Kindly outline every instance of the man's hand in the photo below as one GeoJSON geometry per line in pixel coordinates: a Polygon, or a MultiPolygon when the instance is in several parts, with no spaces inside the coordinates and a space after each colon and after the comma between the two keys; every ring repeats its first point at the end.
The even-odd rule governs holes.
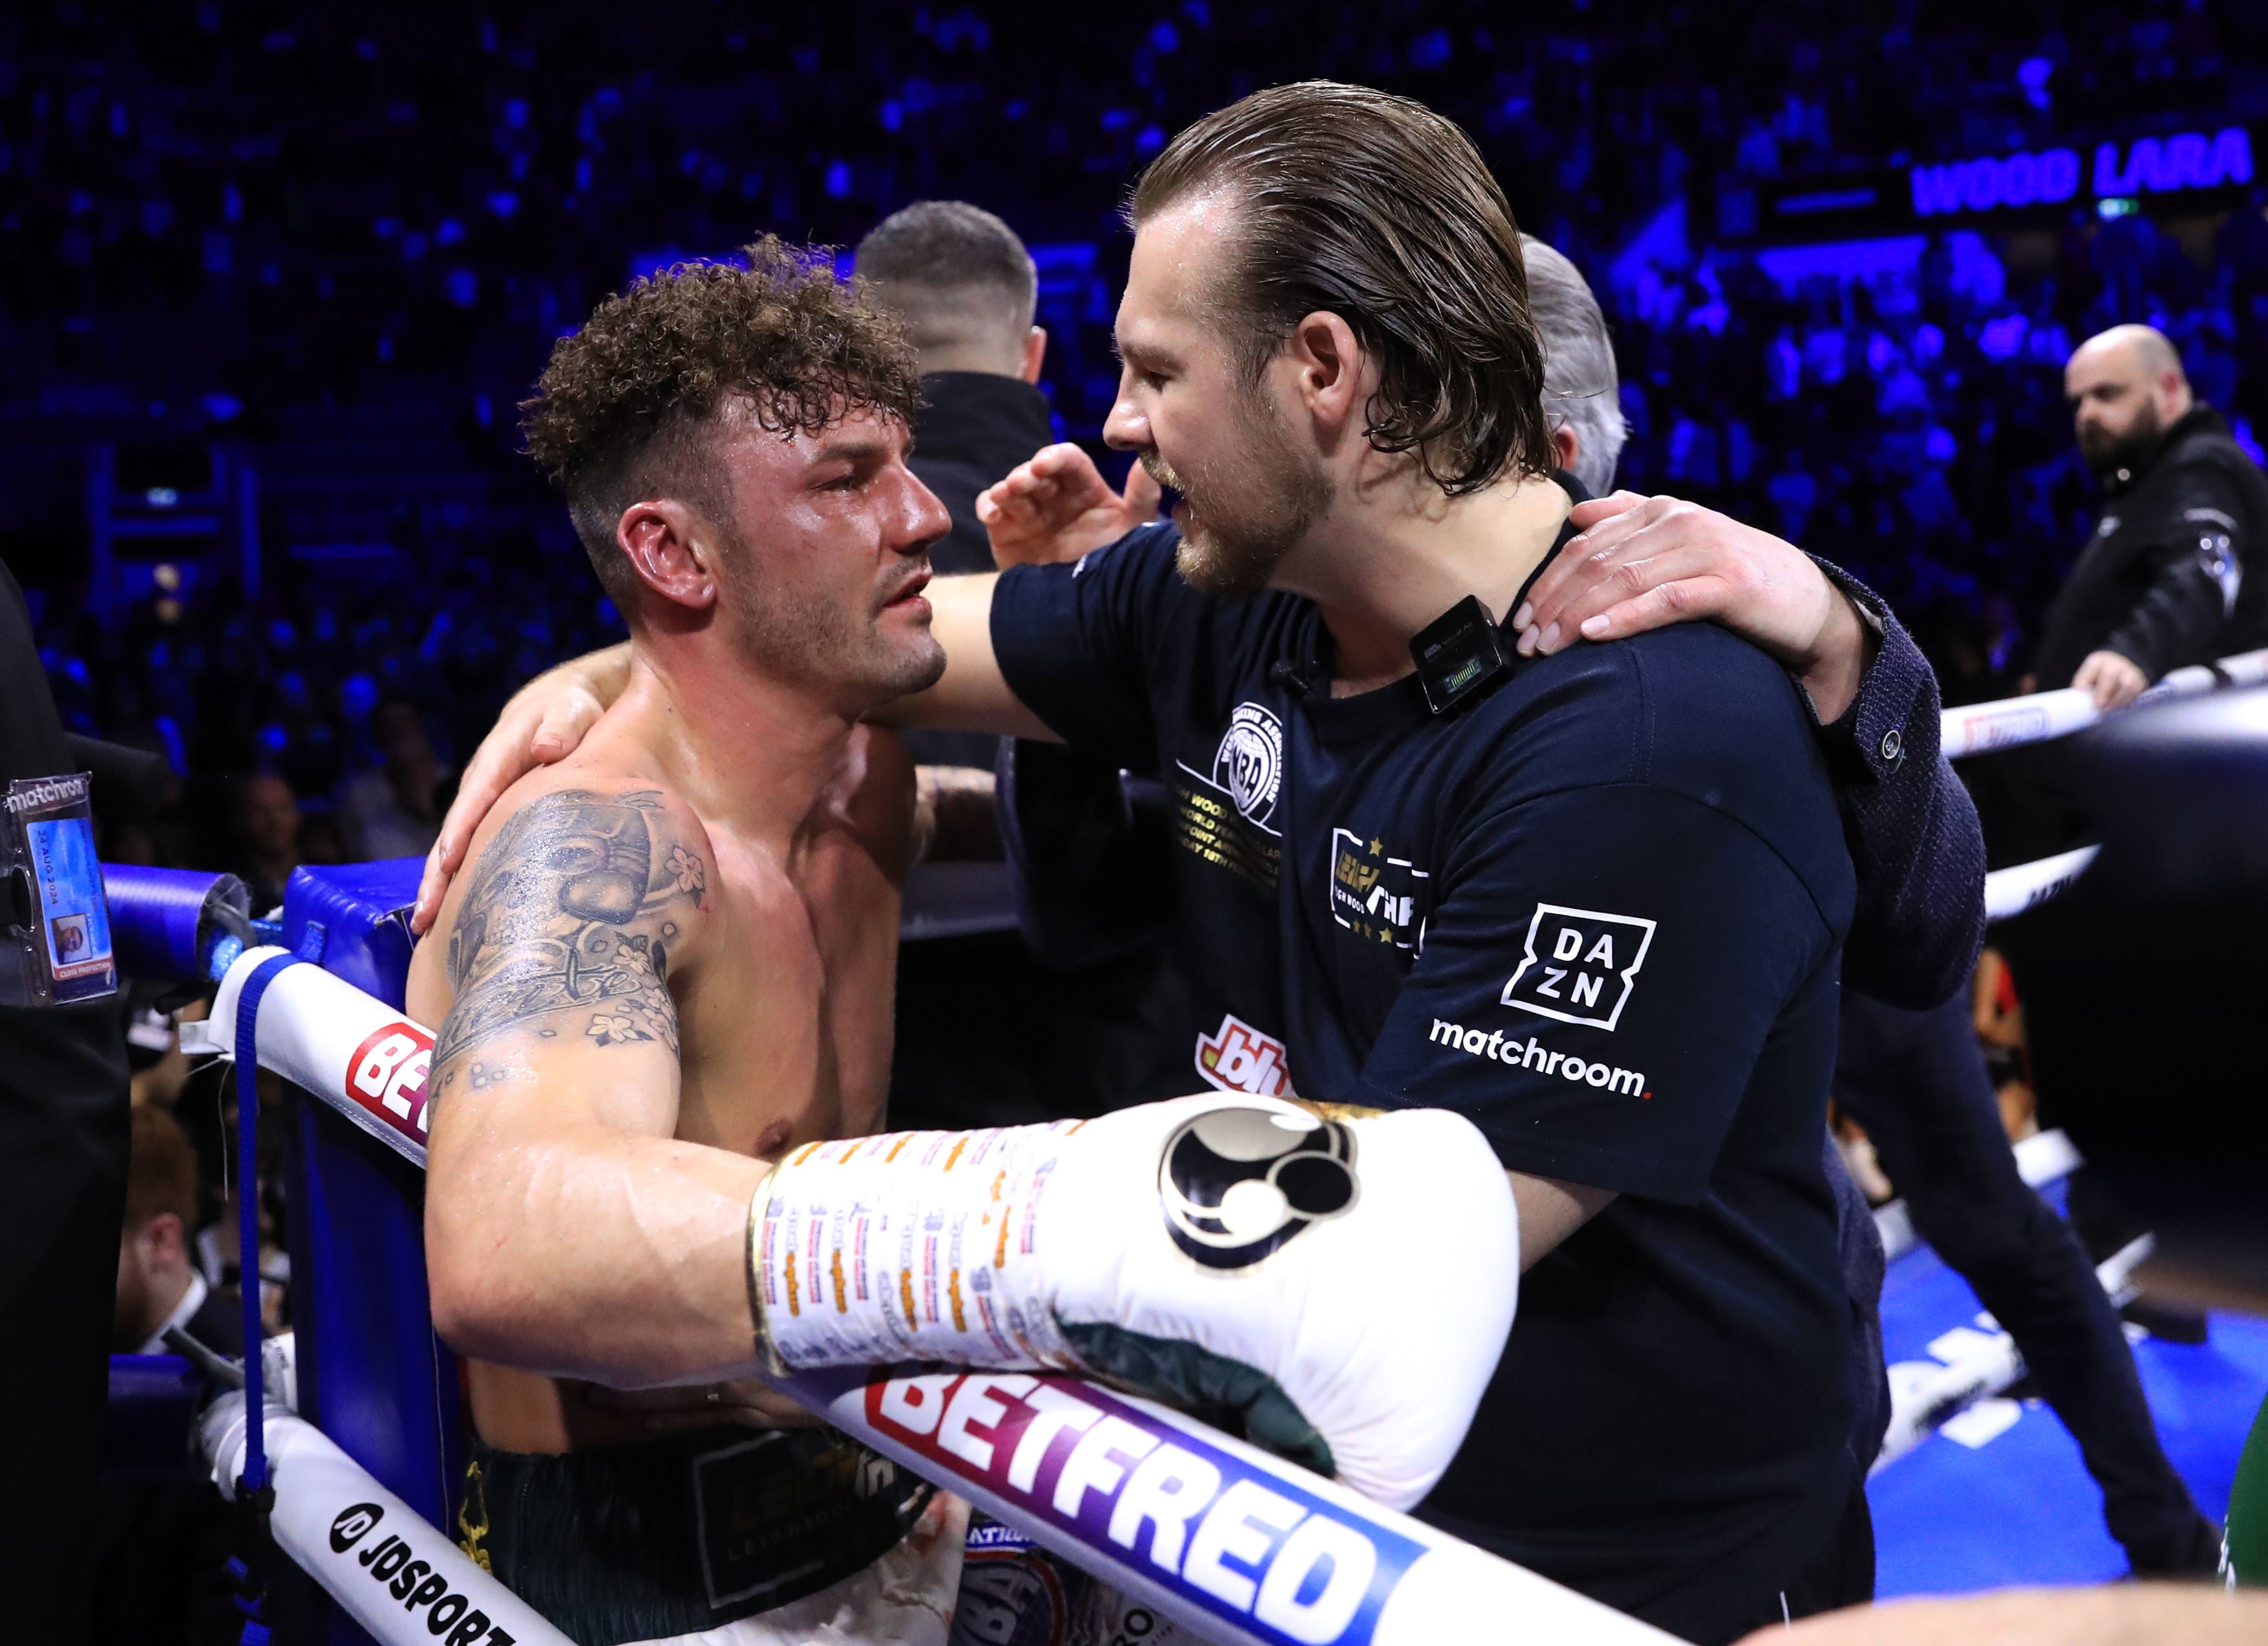
{"type": "Polygon", "coordinates": [[[1161,490],[1138,461],[1130,469],[1123,492],[1111,491],[1090,456],[1078,446],[1067,443],[1048,446],[977,498],[976,517],[985,526],[998,566],[1072,561],[1157,518],[1161,490]]]}
{"type": "Polygon", "coordinates": [[[1799,676],[1822,722],[1836,720],[1855,698],[1870,656],[1871,632],[1851,603],[1808,557],[1791,544],[1719,513],[1673,498],[1621,493],[1577,506],[1569,517],[1581,532],[1546,569],[1513,618],[1521,654],[1552,653],[1578,638],[1611,640],[1687,620],[1712,619],[1752,642],[1799,676]]]}
{"type": "Polygon", "coordinates": [[[823,1421],[759,1380],[747,1379],[646,1390],[620,1391],[596,1384],[585,1386],[583,1397],[590,1406],[640,1420],[650,1435],[671,1434],[729,1423],[757,1429],[820,1428],[823,1421]]]}
{"type": "Polygon", "coordinates": [[[2073,686],[2090,692],[2098,712],[2107,712],[2132,702],[2151,683],[2143,671],[2129,659],[2115,651],[2099,650],[2087,655],[2073,675],[2073,686]]]}
{"type": "Polygon", "coordinates": [[[625,643],[558,666],[531,681],[512,698],[468,765],[425,866],[410,922],[413,933],[422,936],[431,925],[475,830],[498,799],[528,770],[566,758],[624,688],[629,675],[630,646],[625,643]]]}

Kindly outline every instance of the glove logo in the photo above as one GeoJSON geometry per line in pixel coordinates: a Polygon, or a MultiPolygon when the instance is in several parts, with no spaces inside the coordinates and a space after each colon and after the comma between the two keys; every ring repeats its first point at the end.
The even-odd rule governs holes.
{"type": "Polygon", "coordinates": [[[1293,1111],[1236,1106],[1214,1109],[1184,1122],[1169,1138],[1161,1156],[1159,1187],[1169,1234],[1180,1250],[1204,1267],[1226,1271],[1250,1266],[1282,1247],[1309,1224],[1343,1215],[1357,1202],[1354,1138],[1346,1126],[1293,1111]]]}
{"type": "Polygon", "coordinates": [[[1522,961],[1504,988],[1500,1003],[1558,1021],[1613,1031],[1646,958],[1657,924],[1652,919],[1539,903],[1528,929],[1522,961]]]}

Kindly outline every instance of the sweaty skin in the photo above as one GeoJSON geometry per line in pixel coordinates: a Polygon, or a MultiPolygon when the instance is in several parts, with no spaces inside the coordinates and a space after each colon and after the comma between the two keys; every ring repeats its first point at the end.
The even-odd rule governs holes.
{"type": "Polygon", "coordinates": [[[912,848],[912,765],[894,734],[858,723],[875,706],[935,678],[944,661],[929,631],[926,549],[947,527],[946,511],[904,465],[908,431],[897,418],[858,409],[813,432],[726,417],[711,427],[711,454],[729,487],[729,525],[666,493],[628,505],[615,542],[638,580],[625,610],[633,634],[609,706],[568,759],[515,776],[469,840],[468,871],[451,888],[411,964],[408,1008],[438,1029],[426,1205],[427,1264],[436,1327],[469,1361],[472,1413],[482,1438],[505,1450],[552,1451],[718,1421],[802,1421],[760,1384],[744,1248],[749,1199],[784,1149],[879,1128],[887,1087],[899,897],[912,848]]]}
{"type": "MultiPolygon", "coordinates": [[[[740,1266],[704,1249],[739,1242],[747,1201],[773,1160],[800,1143],[877,1129],[887,1095],[898,911],[912,810],[911,764],[887,732],[855,730],[816,805],[792,832],[776,838],[698,811],[683,799],[653,722],[669,712],[665,694],[634,688],[569,758],[517,784],[481,829],[471,861],[412,963],[407,1004],[414,1017],[443,1024],[436,1051],[432,1171],[446,1185],[477,1175],[519,1180],[501,1192],[545,1227],[584,1225],[578,1249],[545,1251],[542,1266],[574,1267],[552,1310],[535,1299],[512,1340],[492,1346],[518,1363],[468,1360],[473,1418],[482,1437],[504,1450],[547,1452],[641,1439],[668,1421],[646,1408],[688,1405],[684,1397],[647,1402],[591,1384],[655,1346],[612,1339],[680,1332],[695,1367],[705,1336],[668,1318],[683,1312],[755,1353],[740,1266]],[[610,1157],[605,1133],[613,1127],[699,1147],[661,1158],[610,1157]],[[569,1154],[530,1143],[573,1134],[591,1148],[569,1154]]],[[[431,1213],[436,1254],[458,1252],[487,1230],[460,1227],[444,1192],[431,1213]]],[[[729,1416],[784,1418],[792,1409],[736,1383],[729,1416]]],[[[478,1356],[480,1332],[444,1332],[478,1356]]]]}

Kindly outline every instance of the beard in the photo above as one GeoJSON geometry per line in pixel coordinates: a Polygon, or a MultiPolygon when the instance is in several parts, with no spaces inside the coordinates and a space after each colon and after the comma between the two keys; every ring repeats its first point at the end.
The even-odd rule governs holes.
{"type": "Polygon", "coordinates": [[[2120,469],[2139,469],[2162,437],[2163,429],[2155,402],[2145,402],[2138,410],[2132,422],[2123,433],[2114,434],[2095,424],[2084,424],[2076,434],[2082,457],[2098,475],[2111,475],[2120,469]]]}
{"type": "Polygon", "coordinates": [[[847,602],[821,589],[782,587],[754,570],[752,550],[736,536],[718,565],[735,610],[732,631],[734,651],[746,663],[772,676],[810,687],[858,714],[935,683],[946,669],[946,655],[928,629],[896,636],[881,628],[881,605],[927,565],[909,565],[884,589],[863,590],[858,602],[847,602]]]}
{"type": "Polygon", "coordinates": [[[1143,452],[1140,461],[1152,479],[1182,493],[1182,540],[1176,552],[1176,570],[1192,587],[1217,594],[1249,594],[1266,589],[1284,557],[1307,535],[1333,502],[1333,487],[1316,464],[1292,447],[1272,402],[1257,393],[1250,396],[1241,420],[1250,438],[1194,478],[1175,471],[1154,448],[1143,452]]]}

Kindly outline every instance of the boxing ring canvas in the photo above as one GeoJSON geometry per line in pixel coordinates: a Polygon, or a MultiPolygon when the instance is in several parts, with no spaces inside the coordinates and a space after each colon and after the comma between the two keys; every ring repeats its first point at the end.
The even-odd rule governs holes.
{"type": "MultiPolygon", "coordinates": [[[[286,1106],[291,1295],[298,1351],[298,1416],[271,1412],[278,1543],[340,1603],[324,1625],[328,1645],[436,1638],[530,1645],[561,1639],[460,1554],[446,1537],[465,1458],[457,1362],[432,1330],[422,1244],[423,1144],[431,1034],[401,1015],[411,940],[404,919],[422,864],[409,860],[296,871],[287,890],[279,945],[246,950],[227,968],[209,1023],[185,1027],[185,1049],[227,1050],[239,1044],[238,1004],[253,977],[276,966],[250,1025],[260,1061],[304,1095],[286,1106]]],[[[1053,1551],[1220,1646],[1393,1646],[1450,1638],[1627,1646],[1667,1640],[1659,1631],[1177,1413],[1077,1377],[902,1367],[805,1373],[778,1386],[898,1465],[962,1495],[1053,1551]]],[[[246,1428],[241,1403],[206,1426],[223,1478],[233,1480],[246,1428]]]]}

